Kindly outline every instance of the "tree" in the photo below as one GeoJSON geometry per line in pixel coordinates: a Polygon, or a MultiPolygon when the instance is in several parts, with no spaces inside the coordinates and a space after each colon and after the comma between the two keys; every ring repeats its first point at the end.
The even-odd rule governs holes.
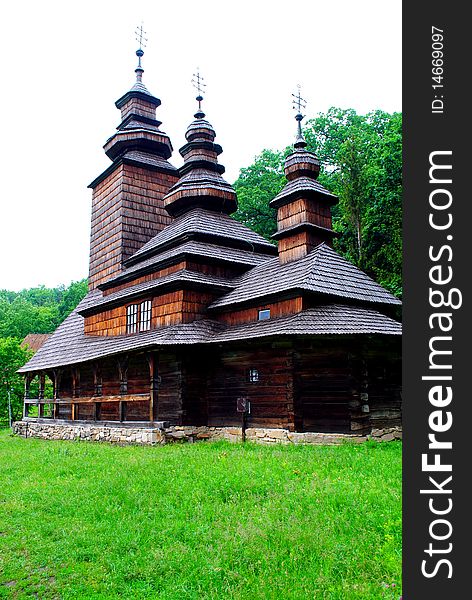
{"type": "Polygon", "coordinates": [[[58,307],[59,317],[61,322],[72,312],[87,293],[88,289],[88,283],[86,279],[76,282],[72,282],[69,287],[65,289],[58,307]]]}
{"type": "Polygon", "coordinates": [[[51,333],[77,305],[87,292],[87,280],[73,282],[66,288],[62,286],[55,288],[46,288],[42,286],[16,292],[12,292],[5,290],[0,290],[0,337],[16,337],[22,339],[29,333],[51,333]]]}
{"type": "Polygon", "coordinates": [[[285,179],[283,167],[284,153],[265,149],[255,158],[255,162],[247,168],[241,168],[239,176],[234,185],[238,198],[238,210],[234,217],[270,241],[272,235],[276,230],[276,213],[268,204],[282,188],[285,183],[285,179]]]}
{"type": "Polygon", "coordinates": [[[29,350],[20,346],[20,340],[11,337],[0,339],[0,425],[6,425],[8,422],[8,400],[10,395],[13,420],[21,419],[23,403],[24,385],[23,379],[16,371],[27,362],[33,353],[29,350]]]}
{"type": "MultiPolygon", "coordinates": [[[[336,250],[397,295],[401,296],[401,273],[402,253],[401,240],[402,158],[401,113],[390,114],[379,110],[361,116],[351,109],[332,108],[308,122],[304,130],[308,150],[315,152],[323,165],[319,178],[320,183],[339,197],[339,204],[333,207],[333,228],[342,233],[342,237],[334,242],[336,250]]],[[[240,176],[234,185],[238,194],[239,208],[235,217],[269,239],[276,230],[276,214],[268,205],[284,184],[283,165],[284,157],[294,149],[290,147],[281,152],[265,150],[255,159],[254,164],[240,171],[240,176]]]]}

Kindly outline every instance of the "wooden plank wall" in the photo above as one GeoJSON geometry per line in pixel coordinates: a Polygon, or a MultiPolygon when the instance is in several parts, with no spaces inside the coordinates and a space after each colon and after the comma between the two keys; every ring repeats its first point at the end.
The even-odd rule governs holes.
{"type": "Polygon", "coordinates": [[[400,340],[380,348],[370,349],[366,352],[366,360],[368,376],[368,400],[370,409],[369,416],[369,422],[372,428],[383,428],[401,425],[402,411],[401,383],[402,379],[401,368],[400,340]]]}
{"type": "Polygon", "coordinates": [[[144,244],[170,223],[172,219],[164,208],[162,199],[172,185],[178,180],[178,176],[165,173],[159,173],[133,165],[124,165],[123,176],[123,191],[122,246],[123,252],[122,261],[124,261],[137,251],[144,244]]]}
{"type": "Polygon", "coordinates": [[[183,412],[182,409],[182,365],[180,356],[175,352],[163,350],[158,356],[158,374],[159,380],[157,416],[158,420],[170,421],[172,424],[181,425],[183,412]]]}
{"type": "Polygon", "coordinates": [[[171,222],[171,218],[164,209],[162,199],[169,189],[177,180],[177,176],[132,165],[119,165],[109,176],[97,185],[93,192],[89,282],[89,289],[94,289],[97,285],[118,274],[121,270],[123,262],[145,243],[171,222]]]}
{"type": "Polygon", "coordinates": [[[121,109],[121,115],[122,121],[131,114],[143,116],[152,119],[156,119],[156,109],[155,104],[150,103],[140,98],[131,98],[125,103],[121,109]]]}
{"type": "Polygon", "coordinates": [[[107,296],[111,294],[144,282],[155,280],[186,268],[186,261],[181,261],[181,262],[163,269],[158,270],[152,273],[147,274],[120,285],[115,286],[111,288],[104,290],[103,296],[107,296]]]}
{"type": "Polygon", "coordinates": [[[122,306],[104,311],[97,314],[85,317],[84,322],[84,331],[85,335],[92,335],[105,336],[122,334],[126,332],[126,306],[122,306]]]}
{"type": "Polygon", "coordinates": [[[291,371],[290,352],[286,349],[266,347],[256,348],[236,348],[232,350],[223,350],[210,367],[208,386],[208,424],[214,426],[241,425],[241,415],[236,412],[237,397],[247,397],[251,404],[251,413],[248,417],[247,426],[284,427],[289,426],[289,413],[292,407],[293,400],[291,396],[291,371]],[[256,369],[259,373],[259,382],[249,382],[249,369],[256,369]]]}
{"type": "Polygon", "coordinates": [[[230,325],[233,325],[257,321],[259,310],[270,309],[271,313],[271,318],[279,317],[297,313],[301,311],[303,307],[303,302],[301,297],[297,297],[288,300],[276,302],[275,303],[263,304],[257,307],[223,313],[217,316],[218,320],[230,325]]]}
{"type": "Polygon", "coordinates": [[[182,424],[187,425],[207,425],[208,421],[208,382],[209,372],[216,359],[215,353],[214,349],[206,347],[198,350],[183,351],[182,356],[182,424]]]}
{"type": "Polygon", "coordinates": [[[301,431],[349,433],[351,430],[350,408],[349,404],[352,399],[353,389],[348,353],[341,344],[326,343],[322,345],[315,342],[297,348],[294,354],[295,386],[294,392],[298,400],[297,410],[301,413],[301,431]]]}
{"type": "MultiPolygon", "coordinates": [[[[206,317],[206,307],[216,298],[216,294],[212,293],[197,292],[189,290],[181,290],[174,292],[166,293],[152,298],[151,329],[189,322],[206,317]]],[[[126,306],[132,303],[128,301],[128,304],[88,316],[84,320],[84,331],[86,335],[110,336],[126,334],[126,306]]],[[[132,302],[139,303],[146,298],[141,298],[132,302]]]]}
{"type": "Polygon", "coordinates": [[[89,278],[89,289],[93,289],[104,280],[118,273],[121,269],[121,221],[120,217],[121,211],[123,170],[123,166],[118,166],[114,172],[96,186],[93,192],[92,205],[90,255],[89,278]]]}
{"type": "Polygon", "coordinates": [[[304,257],[313,249],[323,241],[330,243],[323,235],[318,235],[310,231],[300,231],[279,239],[278,244],[279,259],[282,264],[304,257]]]}
{"type": "Polygon", "coordinates": [[[303,222],[309,222],[326,228],[331,229],[332,225],[331,210],[329,205],[324,205],[317,201],[301,198],[279,207],[277,214],[278,231],[288,228],[303,222]]]}

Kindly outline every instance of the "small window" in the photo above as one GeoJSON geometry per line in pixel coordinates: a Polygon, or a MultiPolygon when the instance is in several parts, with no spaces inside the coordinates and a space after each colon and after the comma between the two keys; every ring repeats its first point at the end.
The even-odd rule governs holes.
{"type": "Polygon", "coordinates": [[[250,382],[254,383],[259,381],[259,371],[256,369],[250,369],[249,372],[249,382],[250,382]]]}
{"type": "Polygon", "coordinates": [[[258,321],[270,319],[270,309],[262,309],[264,310],[259,310],[258,315],[258,321]]]}
{"type": "Polygon", "coordinates": [[[127,306],[126,313],[126,333],[137,333],[138,311],[138,304],[132,304],[127,306]]]}
{"type": "Polygon", "coordinates": [[[146,331],[150,329],[151,323],[151,300],[148,300],[141,302],[140,307],[139,328],[139,331],[146,331]]]}

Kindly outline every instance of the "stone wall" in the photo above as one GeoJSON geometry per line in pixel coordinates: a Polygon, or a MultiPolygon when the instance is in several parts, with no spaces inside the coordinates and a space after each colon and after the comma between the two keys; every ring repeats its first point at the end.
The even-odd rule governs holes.
{"type": "Polygon", "coordinates": [[[151,444],[165,443],[161,429],[148,427],[134,427],[115,425],[98,425],[86,423],[75,424],[38,422],[28,421],[20,421],[13,424],[13,432],[25,438],[30,437],[52,440],[79,440],[105,442],[125,444],[153,445],[151,444]]]}
{"type": "MultiPolygon", "coordinates": [[[[179,442],[193,442],[207,440],[227,440],[233,442],[241,442],[241,428],[235,427],[202,427],[181,426],[165,427],[164,423],[155,423],[153,427],[133,424],[123,424],[67,423],[27,420],[14,423],[13,432],[20,436],[56,440],[80,440],[106,442],[122,444],[152,445],[179,442]]],[[[401,428],[381,429],[373,430],[371,435],[367,436],[343,434],[317,433],[307,432],[303,433],[291,432],[285,429],[249,428],[246,431],[246,440],[253,442],[265,444],[311,444],[326,445],[339,444],[344,441],[361,442],[368,440],[389,441],[402,438],[401,428]]]]}

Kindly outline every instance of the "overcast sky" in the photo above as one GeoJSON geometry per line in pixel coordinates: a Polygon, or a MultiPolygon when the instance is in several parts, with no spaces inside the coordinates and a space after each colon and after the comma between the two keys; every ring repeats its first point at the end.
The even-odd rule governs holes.
{"type": "Polygon", "coordinates": [[[142,0],[133,2],[118,0],[83,0],[79,2],[19,0],[3,8],[0,41],[2,67],[0,167],[1,182],[0,243],[0,288],[17,290],[43,284],[50,287],[87,277],[91,197],[87,185],[111,163],[101,148],[118,124],[120,114],[113,103],[134,84],[137,44],[133,33],[142,20],[149,40],[143,57],[144,83],[162,102],[157,114],[163,128],[170,136],[175,150],[171,161],[178,167],[182,161],[177,151],[184,141],[184,132],[195,111],[195,93],[190,82],[198,65],[207,85],[203,108],[224,150],[219,160],[227,167],[225,176],[232,184],[241,167],[248,166],[263,148],[282,149],[294,140],[295,124],[290,95],[301,83],[308,119],[332,106],[356,109],[360,114],[379,108],[389,112],[401,110],[401,0],[386,2],[375,0],[296,0],[238,0],[142,0]]]}

